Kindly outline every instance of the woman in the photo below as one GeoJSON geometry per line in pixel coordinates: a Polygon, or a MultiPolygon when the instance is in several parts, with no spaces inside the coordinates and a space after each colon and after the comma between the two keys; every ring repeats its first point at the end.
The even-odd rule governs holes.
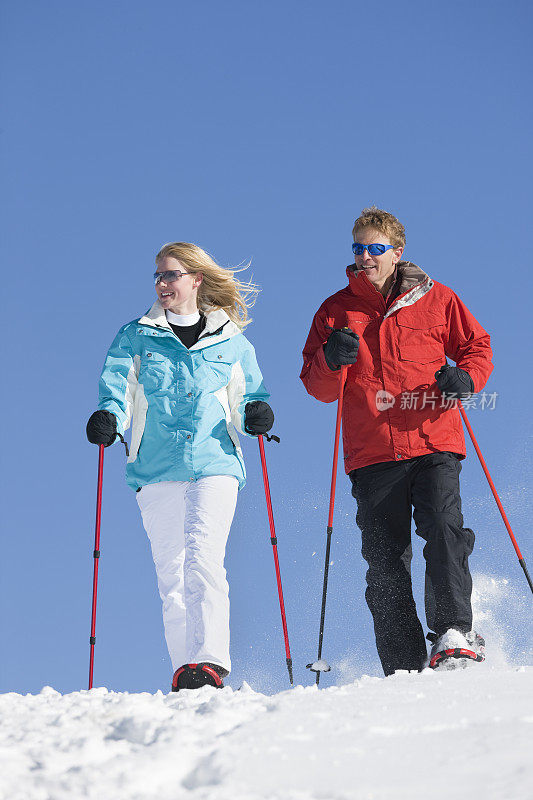
{"type": "Polygon", "coordinates": [[[231,667],[229,652],[229,598],[224,563],[225,547],[236,505],[237,491],[245,484],[245,468],[236,430],[253,436],[269,431],[274,420],[253,348],[241,331],[249,324],[247,298],[255,299],[258,289],[235,279],[234,273],[219,266],[204,250],[193,244],[178,242],[165,245],[156,256],[155,289],[158,298],[147,314],[121,328],[108,353],[101,376],[98,408],[87,424],[88,441],[109,446],[132,423],[132,434],[126,472],[127,483],[134,489],[151,545],[163,607],[165,635],[174,671],[172,691],[209,684],[220,688],[231,667]]]}

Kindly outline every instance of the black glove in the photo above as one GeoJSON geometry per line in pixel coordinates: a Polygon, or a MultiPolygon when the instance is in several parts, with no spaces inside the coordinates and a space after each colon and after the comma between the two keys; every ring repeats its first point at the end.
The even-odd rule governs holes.
{"type": "Polygon", "coordinates": [[[245,431],[253,435],[263,434],[269,431],[272,427],[274,423],[274,414],[269,404],[263,401],[257,400],[246,403],[245,409],[245,431]]]}
{"type": "Polygon", "coordinates": [[[106,447],[111,445],[114,441],[117,435],[117,420],[115,415],[111,412],[104,410],[98,410],[91,415],[87,424],[86,430],[88,441],[95,444],[102,444],[106,447]]]}
{"type": "Polygon", "coordinates": [[[344,328],[339,330],[333,330],[324,346],[324,355],[329,368],[333,371],[340,369],[341,366],[354,364],[357,358],[359,345],[359,335],[348,328],[344,328]]]}
{"type": "Polygon", "coordinates": [[[463,369],[446,364],[435,373],[435,377],[439,390],[444,397],[454,397],[460,399],[467,399],[474,391],[474,383],[470,375],[463,369]]]}

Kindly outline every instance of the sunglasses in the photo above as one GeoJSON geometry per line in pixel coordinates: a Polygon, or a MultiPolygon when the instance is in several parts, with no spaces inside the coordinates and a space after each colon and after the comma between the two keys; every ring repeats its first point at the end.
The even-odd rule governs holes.
{"type": "Polygon", "coordinates": [[[182,276],[190,274],[190,273],[181,272],[176,270],[172,270],[168,271],[156,272],[155,271],[154,276],[155,285],[158,285],[162,280],[166,283],[170,283],[179,280],[182,276]]]}
{"type": "Polygon", "coordinates": [[[390,249],[394,249],[394,245],[387,245],[376,243],[366,245],[356,242],[352,243],[352,250],[355,255],[363,255],[366,249],[370,255],[374,256],[383,254],[390,249]]]}

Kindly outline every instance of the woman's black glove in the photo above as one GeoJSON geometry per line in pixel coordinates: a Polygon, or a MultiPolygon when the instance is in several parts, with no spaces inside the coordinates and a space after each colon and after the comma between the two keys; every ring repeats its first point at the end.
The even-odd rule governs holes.
{"type": "Polygon", "coordinates": [[[269,404],[263,401],[257,400],[246,403],[245,409],[245,431],[253,435],[257,435],[267,433],[272,427],[274,423],[274,414],[269,404]]]}
{"type": "Polygon", "coordinates": [[[435,373],[435,377],[439,390],[444,397],[452,397],[460,399],[468,399],[474,391],[474,382],[470,375],[463,369],[446,364],[435,373]]]}
{"type": "Polygon", "coordinates": [[[115,415],[111,412],[104,410],[98,410],[91,415],[87,424],[86,431],[89,442],[100,445],[101,443],[106,447],[111,445],[114,441],[117,435],[117,420],[115,415]]]}
{"type": "Polygon", "coordinates": [[[340,369],[341,366],[354,364],[357,358],[359,345],[359,335],[348,328],[344,328],[339,330],[333,330],[324,346],[324,355],[329,368],[333,371],[340,369]]]}

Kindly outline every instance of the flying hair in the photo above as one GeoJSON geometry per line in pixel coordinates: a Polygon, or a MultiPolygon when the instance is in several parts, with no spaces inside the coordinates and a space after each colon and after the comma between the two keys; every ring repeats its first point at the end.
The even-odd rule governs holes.
{"type": "Polygon", "coordinates": [[[222,267],[205,251],[195,244],[184,242],[172,242],[164,245],[157,254],[155,261],[157,266],[164,257],[176,258],[189,273],[202,273],[203,278],[198,288],[198,306],[201,311],[206,312],[216,309],[223,309],[234,323],[242,330],[252,321],[248,314],[248,309],[253,306],[260,290],[253,282],[242,282],[234,275],[248,268],[250,264],[234,269],[229,269],[222,267]]]}

